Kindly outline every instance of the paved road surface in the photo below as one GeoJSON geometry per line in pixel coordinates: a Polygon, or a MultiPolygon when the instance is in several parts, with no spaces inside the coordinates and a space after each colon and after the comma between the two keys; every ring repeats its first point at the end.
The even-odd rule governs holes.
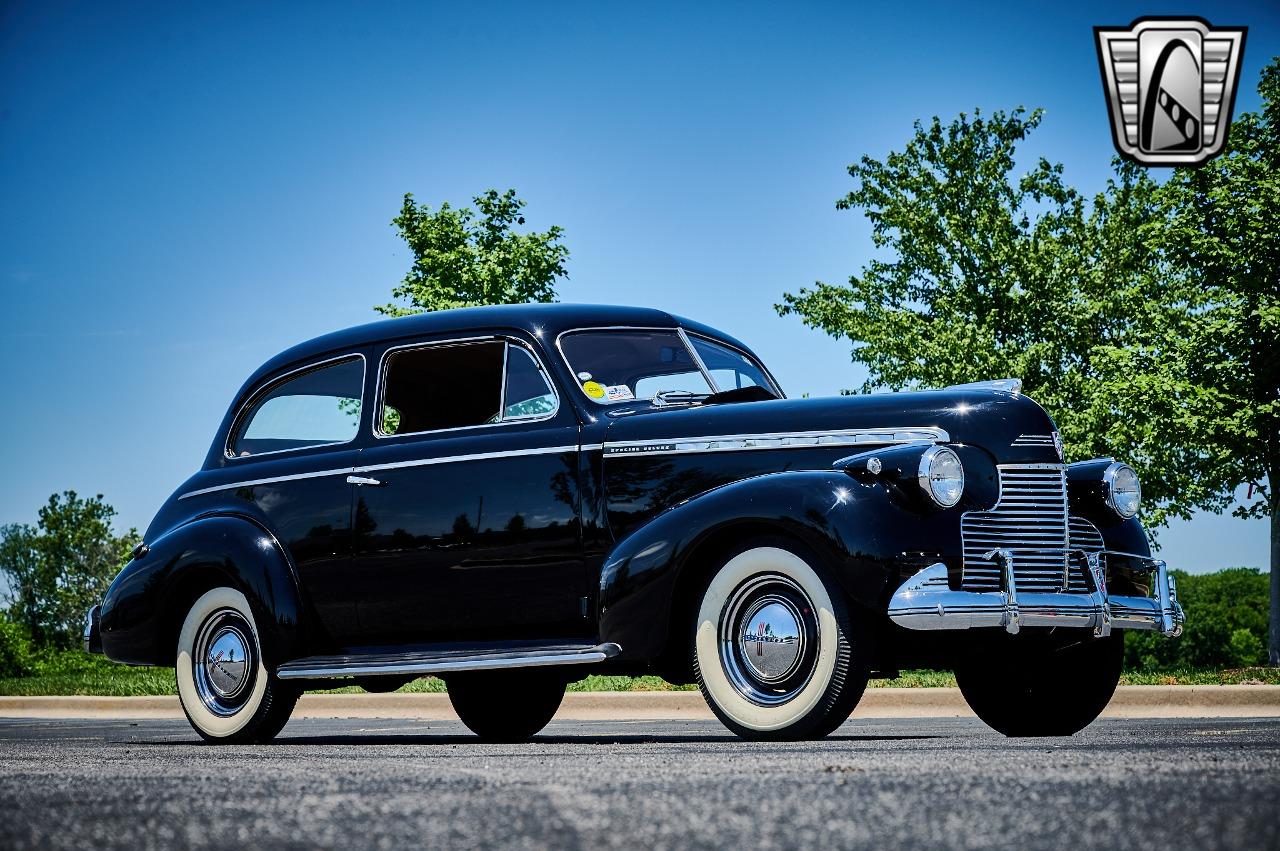
{"type": "Polygon", "coordinates": [[[479,746],[457,722],[298,719],[290,723],[279,743],[260,747],[212,747],[199,744],[184,723],[175,721],[0,721],[0,848],[277,847],[358,849],[367,847],[686,848],[986,848],[1280,848],[1280,719],[1103,721],[1068,739],[1006,740],[971,719],[852,721],[819,743],[757,744],[736,741],[714,722],[555,722],[535,742],[518,746],[479,746]]]}

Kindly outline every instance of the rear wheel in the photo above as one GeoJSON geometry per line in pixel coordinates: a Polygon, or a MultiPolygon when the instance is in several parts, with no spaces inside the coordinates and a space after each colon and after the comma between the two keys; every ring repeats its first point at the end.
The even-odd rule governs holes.
{"type": "Polygon", "coordinates": [[[819,573],[811,554],[788,543],[761,543],[747,548],[728,559],[713,576],[702,597],[694,626],[693,666],[696,679],[710,708],[728,728],[743,738],[786,740],[824,737],[846,720],[862,695],[869,677],[869,650],[862,625],[853,622],[840,589],[819,573]]]}
{"type": "Polygon", "coordinates": [[[191,606],[180,631],[176,654],[175,673],[180,703],[192,727],[207,741],[218,743],[264,742],[274,738],[287,722],[300,694],[298,687],[283,683],[270,674],[264,661],[261,645],[251,609],[244,595],[232,588],[220,587],[206,592],[191,606]]]}
{"type": "Polygon", "coordinates": [[[566,683],[562,676],[546,669],[531,668],[506,671],[476,671],[451,675],[446,681],[450,701],[464,724],[479,737],[487,742],[510,743],[526,741],[545,727],[556,713],[564,696],[566,683]]]}
{"type": "Polygon", "coordinates": [[[957,668],[956,675],[961,692],[974,713],[995,730],[1011,737],[1067,736],[1078,732],[1097,718],[1108,704],[1118,684],[1123,661],[1123,631],[1118,631],[1105,638],[1088,637],[1065,646],[1042,641],[1013,639],[973,658],[957,668]]]}

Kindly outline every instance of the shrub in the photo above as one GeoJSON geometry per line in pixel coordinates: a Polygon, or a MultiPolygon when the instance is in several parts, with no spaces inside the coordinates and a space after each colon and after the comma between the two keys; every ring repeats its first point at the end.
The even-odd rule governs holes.
{"type": "Polygon", "coordinates": [[[23,677],[34,672],[29,640],[24,629],[19,625],[0,616],[0,678],[23,677]]]}
{"type": "Polygon", "coordinates": [[[1126,670],[1148,672],[1191,669],[1230,668],[1264,664],[1269,604],[1269,575],[1254,568],[1233,568],[1211,574],[1191,575],[1176,571],[1179,599],[1187,614],[1187,623],[1180,639],[1166,639],[1157,633],[1133,631],[1126,638],[1126,670]]]}

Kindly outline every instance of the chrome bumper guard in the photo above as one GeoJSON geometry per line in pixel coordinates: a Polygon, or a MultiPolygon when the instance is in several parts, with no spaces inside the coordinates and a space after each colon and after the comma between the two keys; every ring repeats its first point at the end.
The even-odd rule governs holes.
{"type": "Polygon", "coordinates": [[[1085,553],[1092,593],[1018,593],[1013,554],[1005,549],[986,554],[1000,565],[1002,590],[986,592],[957,591],[949,589],[947,565],[938,562],[919,571],[899,587],[890,600],[888,614],[895,623],[913,630],[952,630],[987,627],[1003,627],[1009,634],[1017,634],[1022,627],[1058,627],[1091,628],[1098,637],[1109,635],[1112,629],[1157,630],[1167,637],[1179,636],[1186,617],[1177,599],[1175,578],[1169,574],[1165,562],[1153,559],[1155,597],[1109,595],[1103,566],[1098,553],[1085,553]]]}
{"type": "Polygon", "coordinates": [[[85,653],[103,654],[100,627],[100,605],[94,605],[86,613],[83,631],[83,646],[85,653]]]}

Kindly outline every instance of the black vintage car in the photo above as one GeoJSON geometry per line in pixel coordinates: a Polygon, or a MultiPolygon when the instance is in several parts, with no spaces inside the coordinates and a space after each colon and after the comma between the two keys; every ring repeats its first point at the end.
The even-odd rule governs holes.
{"type": "Polygon", "coordinates": [[[1118,683],[1126,628],[1178,633],[1184,616],[1163,562],[1153,559],[1137,513],[1141,493],[1133,469],[1107,458],[1066,465],[1053,420],[1010,379],[927,392],[790,400],[747,346],[709,327],[650,309],[546,305],[456,310],[373,323],[306,342],[270,360],[245,383],[222,423],[202,468],[167,501],[86,626],[86,646],[122,663],[175,666],[180,700],[196,732],[210,741],[264,741],[281,730],[302,690],[350,683],[385,692],[427,673],[442,676],[462,721],[483,738],[512,741],[530,737],[554,716],[567,683],[589,672],[656,673],[674,682],[697,682],[714,713],[739,736],[760,739],[821,737],[846,720],[871,676],[889,676],[902,667],[954,669],[969,705],[992,727],[1009,735],[1064,735],[1080,730],[1103,710],[1118,683]]]}

